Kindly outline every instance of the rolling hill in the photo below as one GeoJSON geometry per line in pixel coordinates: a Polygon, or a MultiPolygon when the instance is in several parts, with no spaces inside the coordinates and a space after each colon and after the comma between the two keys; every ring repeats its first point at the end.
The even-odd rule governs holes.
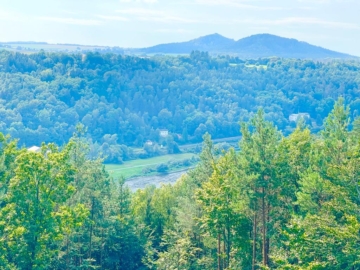
{"type": "Polygon", "coordinates": [[[274,56],[288,58],[309,58],[313,59],[336,58],[355,58],[357,57],[346,54],[330,50],[304,42],[295,39],[291,39],[269,34],[259,34],[250,36],[236,41],[217,34],[212,34],[185,42],[162,44],[151,47],[139,49],[135,50],[138,52],[150,54],[188,54],[195,50],[203,51],[207,51],[212,54],[227,54],[236,55],[243,58],[251,58],[270,57],[274,56]]]}
{"type": "Polygon", "coordinates": [[[42,50],[55,52],[85,53],[91,51],[103,53],[128,54],[172,54],[176,55],[189,54],[193,51],[206,51],[213,55],[228,55],[237,56],[243,59],[253,59],[271,57],[293,58],[300,59],[358,59],[358,57],[330,50],[301,41],[269,34],[258,34],[243,38],[237,41],[216,33],[184,42],[161,44],[145,48],[126,48],[103,46],[94,46],[71,44],[49,44],[45,42],[10,42],[0,43],[0,49],[26,53],[34,53],[42,50]]]}
{"type": "Polygon", "coordinates": [[[209,35],[185,42],[176,43],[162,44],[147,48],[141,49],[139,50],[148,53],[163,53],[182,54],[186,54],[191,53],[191,51],[197,50],[202,51],[217,52],[221,51],[225,48],[229,48],[236,43],[235,40],[227,38],[221,35],[217,34],[209,35]]]}

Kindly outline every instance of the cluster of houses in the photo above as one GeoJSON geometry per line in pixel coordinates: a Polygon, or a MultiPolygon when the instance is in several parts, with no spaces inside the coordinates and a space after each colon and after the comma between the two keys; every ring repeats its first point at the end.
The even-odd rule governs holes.
{"type": "MultiPolygon", "coordinates": [[[[294,113],[289,115],[289,121],[294,122],[296,122],[301,118],[305,120],[310,119],[310,114],[306,113],[294,113]]],[[[159,132],[160,137],[165,138],[169,136],[169,130],[165,129],[160,129],[159,132]]],[[[31,152],[38,153],[41,151],[41,147],[37,146],[33,146],[27,149],[27,150],[31,152]]],[[[155,145],[154,144],[152,141],[148,140],[144,143],[149,146],[155,145]]],[[[180,134],[179,136],[181,136],[180,134]]]]}
{"type": "MultiPolygon", "coordinates": [[[[289,121],[294,122],[296,122],[301,118],[305,120],[308,119],[310,119],[310,117],[309,113],[300,113],[296,114],[291,114],[289,117],[289,121]]],[[[159,132],[160,137],[165,138],[167,138],[169,135],[169,130],[165,129],[160,129],[159,132]]],[[[36,152],[36,153],[41,151],[41,148],[37,146],[33,146],[27,149],[27,150],[31,152],[36,152]]],[[[154,144],[151,140],[147,140],[145,143],[146,145],[151,146],[154,144]]],[[[180,136],[182,135],[177,135],[180,136]]]]}
{"type": "MultiPolygon", "coordinates": [[[[169,131],[166,129],[162,129],[158,131],[160,132],[159,133],[160,137],[165,138],[167,138],[169,135],[169,131]]],[[[38,153],[41,152],[41,147],[36,146],[32,146],[32,147],[26,149],[30,152],[38,153]]],[[[146,145],[151,146],[154,144],[151,140],[147,140],[145,143],[146,145]]]]}
{"type": "MultiPolygon", "coordinates": [[[[169,136],[169,131],[166,129],[163,129],[159,130],[159,133],[160,137],[165,138],[169,136]]],[[[146,145],[151,146],[154,144],[151,140],[147,140],[145,143],[146,145]]]]}
{"type": "MultiPolygon", "coordinates": [[[[289,121],[294,122],[296,122],[301,118],[305,120],[310,119],[310,117],[309,113],[299,113],[297,114],[291,114],[289,117],[289,121]]],[[[160,129],[159,132],[160,137],[165,138],[167,138],[169,135],[169,131],[166,129],[160,129]]],[[[37,153],[41,151],[41,148],[37,146],[33,146],[27,149],[28,151],[37,153]]],[[[146,145],[151,146],[154,144],[151,140],[147,140],[145,143],[146,145]]],[[[180,134],[179,136],[181,136],[180,134]]]]}

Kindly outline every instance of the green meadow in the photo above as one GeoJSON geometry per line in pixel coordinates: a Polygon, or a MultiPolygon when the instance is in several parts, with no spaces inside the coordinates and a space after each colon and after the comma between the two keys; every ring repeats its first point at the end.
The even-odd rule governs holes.
{"type": "MultiPolygon", "coordinates": [[[[146,159],[140,159],[128,161],[120,165],[116,164],[109,164],[105,165],[105,168],[113,178],[118,178],[122,176],[126,179],[137,176],[145,175],[144,169],[149,168],[155,168],[161,164],[166,164],[173,161],[182,161],[187,159],[196,158],[197,155],[190,153],[185,153],[181,154],[176,154],[160,156],[146,159]]],[[[187,167],[177,167],[175,168],[169,168],[169,172],[172,172],[184,169],[187,167]]],[[[152,173],[155,174],[157,173],[152,173]]]]}

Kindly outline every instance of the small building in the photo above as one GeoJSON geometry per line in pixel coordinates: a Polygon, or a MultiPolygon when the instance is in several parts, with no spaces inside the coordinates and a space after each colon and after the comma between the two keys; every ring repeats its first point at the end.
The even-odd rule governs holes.
{"type": "Polygon", "coordinates": [[[33,146],[27,149],[29,152],[39,153],[41,151],[41,147],[35,146],[33,146]]]}
{"type": "Polygon", "coordinates": [[[146,145],[151,146],[153,145],[153,142],[151,140],[147,140],[145,143],[146,145]]]}
{"type": "Polygon", "coordinates": [[[310,117],[309,113],[299,113],[297,114],[291,114],[289,117],[289,121],[297,122],[300,118],[304,119],[305,120],[310,118],[310,117]]]}
{"type": "Polygon", "coordinates": [[[164,138],[168,137],[169,133],[170,132],[166,129],[162,129],[159,131],[159,135],[164,138]]]}

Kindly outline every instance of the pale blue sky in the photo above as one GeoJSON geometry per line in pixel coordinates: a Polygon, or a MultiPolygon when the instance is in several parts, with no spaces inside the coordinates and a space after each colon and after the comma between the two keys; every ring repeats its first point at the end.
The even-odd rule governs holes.
{"type": "Polygon", "coordinates": [[[178,0],[0,0],[0,41],[45,41],[53,43],[69,43],[116,46],[125,47],[144,47],[162,43],[184,41],[216,32],[230,38],[236,39],[259,33],[269,33],[294,38],[331,49],[360,56],[360,0],[354,0],[178,0]]]}

